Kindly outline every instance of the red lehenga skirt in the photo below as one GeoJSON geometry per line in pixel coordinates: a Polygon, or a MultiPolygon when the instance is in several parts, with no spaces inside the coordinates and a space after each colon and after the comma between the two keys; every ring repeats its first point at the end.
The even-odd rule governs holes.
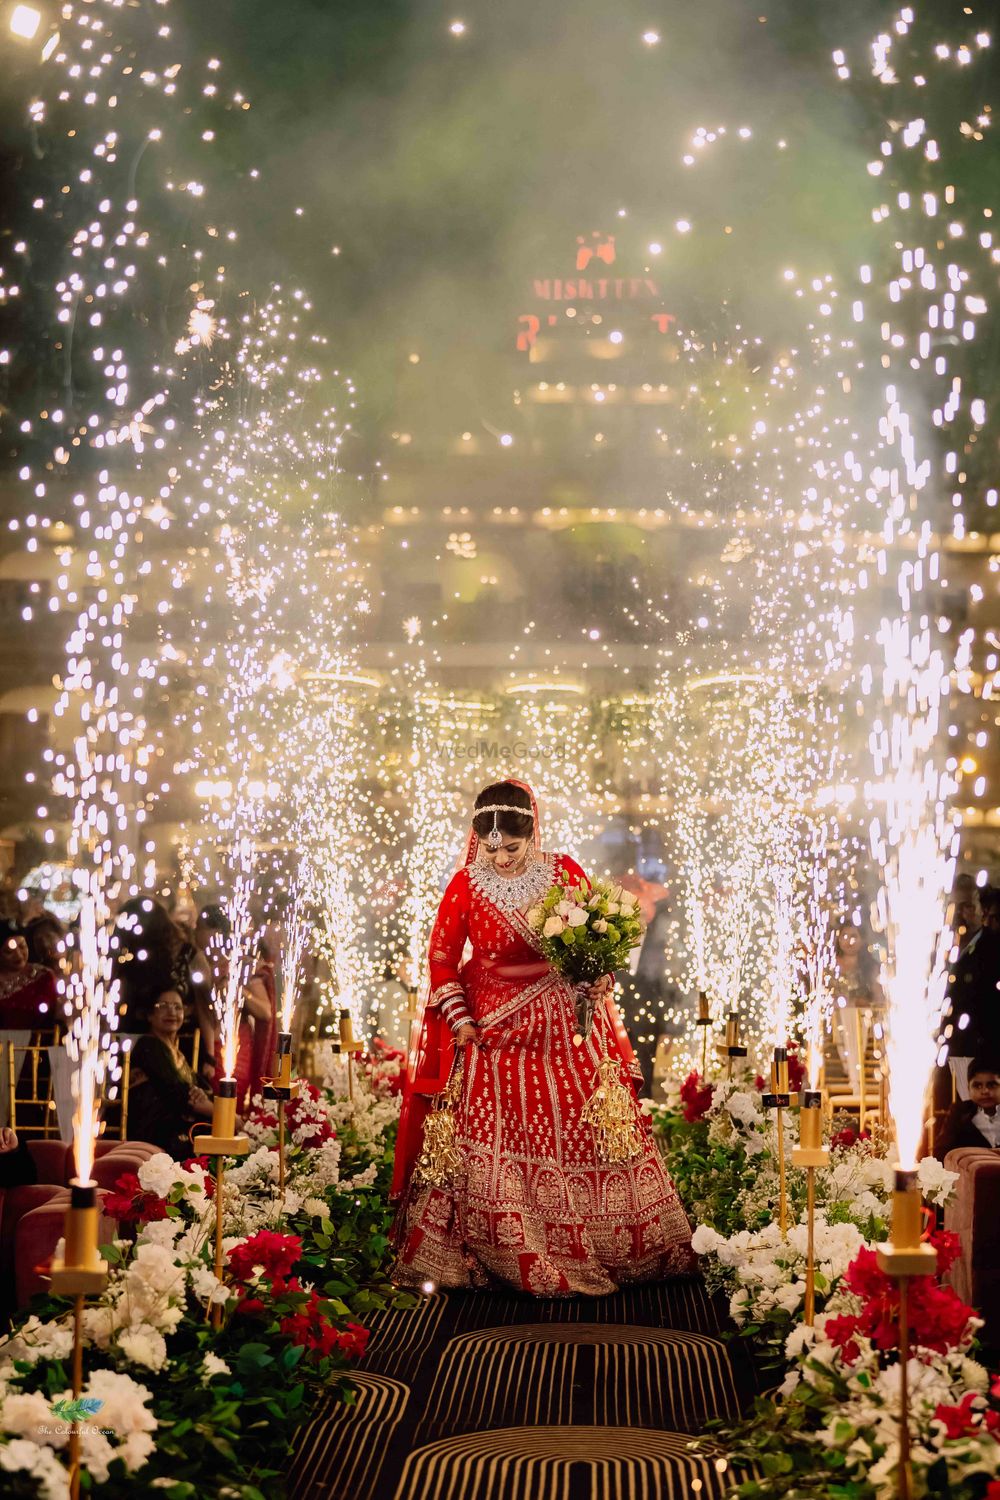
{"type": "Polygon", "coordinates": [[[391,1276],[398,1285],[432,1284],[445,1288],[483,1287],[494,1278],[539,1296],[608,1294],[624,1284],[692,1273],[691,1228],[661,1161],[649,1124],[631,1090],[642,1149],[628,1163],[611,1165],[598,1161],[592,1127],[580,1117],[595,1088],[597,1063],[604,1049],[621,1060],[623,1078],[629,1077],[616,1032],[600,1006],[588,1043],[574,1047],[575,1018],[572,990],[545,965],[535,965],[535,979],[506,978],[474,958],[461,975],[466,995],[478,1023],[478,1044],[463,1048],[461,1097],[456,1109],[456,1144],[463,1165],[447,1189],[410,1180],[395,1225],[397,1256],[391,1276]]]}

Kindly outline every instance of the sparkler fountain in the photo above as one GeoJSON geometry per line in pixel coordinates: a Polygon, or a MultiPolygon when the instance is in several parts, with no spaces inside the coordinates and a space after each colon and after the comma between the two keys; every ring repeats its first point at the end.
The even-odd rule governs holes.
{"type": "MultiPolygon", "coordinates": [[[[898,1282],[900,1392],[898,1490],[903,1500],[911,1497],[908,1290],[910,1277],[935,1270],[935,1251],[921,1240],[921,1200],[914,1171],[923,1121],[923,1090],[935,1064],[951,942],[944,918],[960,843],[957,821],[948,804],[958,785],[941,733],[953,675],[960,684],[971,653],[971,631],[959,632],[933,608],[943,566],[933,523],[937,494],[951,493],[953,536],[965,535],[962,486],[976,482],[976,439],[988,420],[986,404],[966,379],[966,353],[989,306],[981,285],[976,285],[973,260],[997,261],[991,232],[969,239],[951,174],[990,123],[990,108],[966,112],[965,99],[987,80],[989,37],[966,11],[969,36],[955,45],[943,39],[937,17],[928,23],[907,6],[872,46],[871,71],[887,99],[885,136],[870,172],[887,186],[887,200],[874,211],[875,223],[887,226],[886,260],[893,268],[883,306],[869,268],[862,270],[863,295],[854,303],[854,318],[862,325],[869,310],[880,323],[883,369],[888,372],[877,450],[870,471],[866,496],[882,520],[878,575],[894,578],[896,598],[879,625],[880,672],[870,671],[864,685],[875,704],[870,744],[884,812],[871,816],[871,847],[883,875],[876,909],[887,947],[882,979],[889,1013],[885,1039],[890,1107],[898,1148],[890,1241],[877,1251],[881,1268],[898,1282]],[[911,388],[929,411],[942,440],[926,455],[920,423],[905,407],[911,388]],[[956,69],[964,74],[961,96],[939,77],[956,69]],[[912,192],[906,173],[910,162],[924,191],[912,192]],[[949,101],[961,97],[961,115],[948,117],[949,101]]],[[[851,75],[843,52],[833,55],[842,79],[851,75]]]]}

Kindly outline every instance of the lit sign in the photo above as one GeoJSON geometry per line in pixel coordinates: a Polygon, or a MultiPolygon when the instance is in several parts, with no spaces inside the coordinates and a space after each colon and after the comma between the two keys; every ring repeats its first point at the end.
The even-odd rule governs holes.
{"type": "MultiPolygon", "coordinates": [[[[534,278],[532,282],[533,301],[537,303],[647,304],[663,300],[659,283],[646,276],[605,275],[605,268],[614,266],[617,256],[615,237],[594,232],[589,239],[578,235],[575,268],[577,273],[587,271],[586,275],[534,278]]],[[[561,320],[559,313],[544,310],[520,315],[518,321],[517,350],[525,353],[533,348],[543,324],[555,327],[561,320]]],[[[676,320],[675,315],[663,312],[650,313],[650,319],[661,334],[667,334],[676,320]]]]}

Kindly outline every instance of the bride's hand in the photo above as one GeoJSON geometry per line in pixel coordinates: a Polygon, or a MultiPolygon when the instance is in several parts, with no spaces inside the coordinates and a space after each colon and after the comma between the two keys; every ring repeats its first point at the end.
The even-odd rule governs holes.
{"type": "Polygon", "coordinates": [[[477,1033],[476,1028],[473,1024],[466,1022],[461,1025],[455,1033],[455,1042],[457,1046],[463,1046],[469,1043],[477,1044],[477,1033]]]}
{"type": "Polygon", "coordinates": [[[614,983],[613,975],[604,975],[589,986],[589,997],[594,1003],[598,1003],[612,991],[614,983]]]}

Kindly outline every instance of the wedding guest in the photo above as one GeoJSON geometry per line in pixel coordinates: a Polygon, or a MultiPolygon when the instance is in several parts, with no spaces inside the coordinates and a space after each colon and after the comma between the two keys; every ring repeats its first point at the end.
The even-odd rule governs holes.
{"type": "Polygon", "coordinates": [[[185,1007],[185,1016],[179,1039],[191,1049],[194,1030],[200,1030],[201,1051],[211,1065],[215,1039],[214,1018],[212,1014],[210,971],[199,954],[196,946],[157,900],[147,896],[132,899],[121,908],[116,924],[121,948],[115,965],[121,988],[121,1030],[135,1035],[144,1029],[143,998],[154,988],[173,988],[181,997],[185,1007]]]}
{"type": "Polygon", "coordinates": [[[66,972],[64,957],[65,949],[66,930],[57,917],[47,911],[25,923],[24,933],[27,941],[30,961],[47,969],[58,979],[66,972]]]}
{"type": "Polygon", "coordinates": [[[0,1130],[0,1189],[11,1188],[35,1183],[37,1179],[37,1169],[33,1158],[28,1150],[25,1142],[19,1140],[13,1129],[4,1125],[0,1130]]]}
{"type": "Polygon", "coordinates": [[[32,1029],[51,1026],[59,1019],[58,996],[54,977],[49,969],[30,961],[28,943],[24,930],[12,920],[0,921],[0,1029],[32,1029]]]}
{"type": "Polygon", "coordinates": [[[175,989],[165,989],[148,1003],[138,1005],[148,1028],[134,1044],[131,1057],[128,1105],[130,1138],[149,1142],[159,1146],[176,1160],[182,1160],[195,1153],[189,1135],[190,1127],[198,1120],[211,1118],[212,1102],[205,1090],[196,1085],[193,1073],[178,1044],[178,1035],[184,1019],[184,1003],[175,989]]]}
{"type": "Polygon", "coordinates": [[[949,1151],[962,1147],[1000,1148],[1000,1068],[986,1057],[971,1060],[968,1072],[968,1099],[955,1101],[939,1133],[935,1153],[942,1162],[949,1151]]]}
{"type": "Polygon", "coordinates": [[[972,875],[960,874],[953,890],[952,923],[955,946],[948,979],[948,988],[940,1038],[942,1060],[933,1077],[934,1116],[940,1122],[953,1101],[955,1091],[965,1099],[967,1061],[975,1056],[1000,1056],[1000,934],[984,925],[980,892],[972,875]]]}

